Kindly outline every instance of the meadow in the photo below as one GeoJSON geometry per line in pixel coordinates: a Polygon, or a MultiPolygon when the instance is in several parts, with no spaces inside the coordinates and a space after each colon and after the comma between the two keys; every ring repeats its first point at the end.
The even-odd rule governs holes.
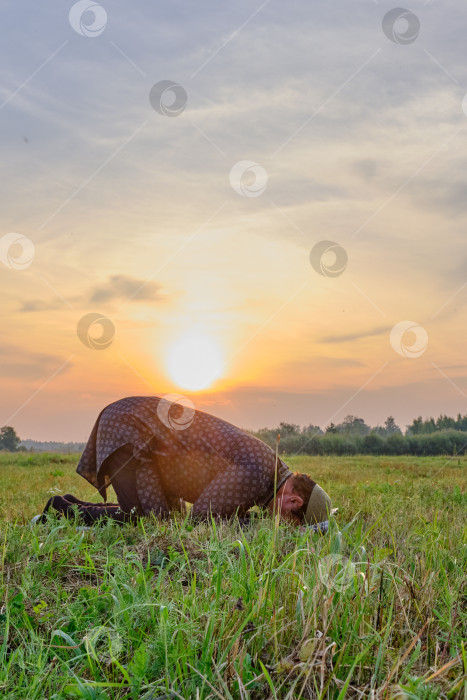
{"type": "Polygon", "coordinates": [[[328,491],[339,510],[327,535],[314,534],[255,514],[249,527],[234,523],[195,524],[179,517],[162,523],[146,517],[136,526],[119,527],[111,523],[85,530],[77,528],[77,523],[54,519],[44,525],[30,526],[29,519],[41,510],[51,494],[70,492],[81,498],[98,501],[95,490],[74,473],[78,455],[0,454],[0,529],[2,548],[0,631],[0,697],[14,700],[85,698],[89,700],[191,698],[331,698],[339,700],[346,698],[466,698],[467,663],[466,457],[351,456],[347,457],[284,457],[291,468],[308,472],[328,491]]]}

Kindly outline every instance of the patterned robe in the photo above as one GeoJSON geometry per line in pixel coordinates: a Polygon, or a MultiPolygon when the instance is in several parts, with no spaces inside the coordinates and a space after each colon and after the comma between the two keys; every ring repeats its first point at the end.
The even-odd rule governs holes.
{"type": "MultiPolygon", "coordinates": [[[[165,513],[170,511],[171,505],[179,499],[193,503],[193,514],[207,514],[229,515],[246,512],[252,505],[265,506],[273,499],[276,464],[275,452],[266,444],[237,427],[208,413],[157,397],[128,397],[120,400],[106,407],[99,415],[76,470],[104,495],[109,482],[106,472],[106,462],[117,449],[129,444],[137,461],[136,486],[143,514],[154,512],[165,513]]],[[[277,458],[276,490],[280,488],[292,474],[284,462],[277,458]]]]}

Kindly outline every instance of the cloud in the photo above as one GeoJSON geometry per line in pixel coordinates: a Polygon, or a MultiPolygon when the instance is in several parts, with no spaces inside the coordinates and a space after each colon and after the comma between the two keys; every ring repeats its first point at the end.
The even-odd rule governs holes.
{"type": "Polygon", "coordinates": [[[53,310],[62,309],[64,305],[62,301],[56,300],[46,301],[32,300],[29,301],[23,301],[20,308],[20,313],[22,313],[53,310]]]}
{"type": "Polygon", "coordinates": [[[467,363],[463,363],[465,364],[438,364],[438,368],[443,370],[456,369],[467,370],[467,363]]]}
{"type": "Polygon", "coordinates": [[[321,182],[314,178],[310,177],[297,178],[289,173],[284,175],[279,175],[277,179],[273,179],[269,187],[267,199],[271,199],[276,205],[289,206],[306,202],[323,202],[347,199],[350,197],[350,193],[343,187],[339,187],[329,183],[321,182]]]}
{"type": "Polygon", "coordinates": [[[316,359],[325,365],[332,367],[350,367],[365,366],[365,363],[358,360],[354,358],[342,357],[344,358],[330,357],[320,357],[316,359]]]}
{"type": "Polygon", "coordinates": [[[103,303],[117,300],[141,302],[152,301],[159,301],[163,300],[164,296],[161,292],[162,286],[152,281],[147,281],[123,275],[112,275],[105,284],[100,285],[94,288],[90,298],[90,302],[95,303],[103,303]]]}
{"type": "Polygon", "coordinates": [[[438,213],[444,217],[453,218],[461,217],[465,216],[467,209],[466,191],[467,183],[457,171],[461,168],[465,168],[465,160],[457,165],[455,174],[452,171],[452,163],[450,175],[443,178],[433,179],[422,178],[413,185],[411,189],[411,194],[417,205],[421,207],[426,207],[438,213]],[[456,182],[456,176],[459,178],[456,182]]]}
{"type": "MultiPolygon", "coordinates": [[[[15,362],[4,365],[0,368],[0,376],[11,378],[17,378],[23,380],[33,380],[46,379],[54,373],[64,363],[59,361],[52,366],[50,365],[46,367],[40,364],[24,362],[24,363],[15,362]]],[[[67,365],[61,370],[60,374],[64,373],[70,369],[71,365],[67,365]]]]}
{"type": "MultiPolygon", "coordinates": [[[[65,358],[49,353],[29,353],[22,347],[11,344],[3,343],[0,348],[0,376],[7,378],[20,378],[25,380],[46,379],[59,369],[66,362],[65,358]]],[[[71,368],[72,363],[68,363],[61,371],[62,374],[71,368]]]]}
{"type": "MultiPolygon", "coordinates": [[[[136,278],[121,274],[123,275],[112,275],[103,283],[96,286],[91,290],[89,300],[92,303],[106,303],[119,300],[124,301],[144,302],[155,301],[161,301],[166,297],[162,291],[162,286],[155,282],[136,278]]],[[[39,312],[63,309],[64,305],[63,301],[59,299],[52,299],[47,301],[35,300],[31,300],[23,301],[20,308],[20,313],[39,312]]],[[[71,301],[76,304],[83,300],[78,297],[74,297],[71,301]]]]}
{"type": "Polygon", "coordinates": [[[0,357],[4,357],[18,352],[22,352],[22,349],[18,346],[8,343],[6,343],[2,341],[0,345],[0,357]]]}
{"type": "Polygon", "coordinates": [[[378,327],[368,331],[356,332],[347,334],[331,336],[326,336],[318,340],[320,341],[318,342],[331,343],[352,342],[353,341],[382,334],[383,333],[387,333],[391,330],[392,326],[385,326],[383,327],[378,327]]]}
{"type": "Polygon", "coordinates": [[[315,355],[306,360],[300,360],[283,363],[280,367],[285,371],[292,371],[298,375],[304,372],[308,372],[311,370],[316,370],[318,367],[322,369],[327,368],[342,367],[346,368],[353,367],[361,367],[365,366],[365,363],[355,358],[345,357],[328,357],[315,355]]]}
{"type": "Polygon", "coordinates": [[[367,181],[373,181],[375,177],[381,174],[383,167],[383,163],[373,158],[365,158],[356,160],[352,164],[352,169],[356,174],[362,178],[367,181]]]}
{"type": "Polygon", "coordinates": [[[240,386],[232,390],[213,394],[207,392],[197,399],[196,407],[218,416],[241,427],[254,430],[267,426],[271,427],[278,426],[281,421],[306,425],[312,423],[323,428],[332,421],[339,422],[349,413],[363,418],[370,426],[381,425],[390,414],[403,429],[418,415],[437,416],[443,413],[454,416],[459,412],[465,413],[465,398],[440,375],[428,381],[413,382],[408,392],[406,382],[389,386],[370,386],[359,392],[355,390],[358,386],[303,393],[274,390],[258,386],[240,386]]]}

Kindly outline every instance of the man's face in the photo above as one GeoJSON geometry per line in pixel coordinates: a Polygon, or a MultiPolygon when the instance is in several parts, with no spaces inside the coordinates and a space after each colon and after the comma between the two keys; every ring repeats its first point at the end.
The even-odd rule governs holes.
{"type": "MultiPolygon", "coordinates": [[[[303,499],[297,494],[293,492],[292,478],[289,478],[276,494],[276,512],[280,513],[281,518],[300,525],[300,518],[293,513],[303,506],[303,499]]],[[[269,509],[272,514],[273,511],[273,501],[269,505],[269,509]]]]}

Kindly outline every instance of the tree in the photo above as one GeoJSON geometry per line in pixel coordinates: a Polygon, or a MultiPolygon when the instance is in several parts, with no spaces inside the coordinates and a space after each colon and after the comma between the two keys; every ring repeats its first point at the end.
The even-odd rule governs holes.
{"type": "Polygon", "coordinates": [[[411,425],[407,426],[407,435],[417,435],[428,434],[436,431],[436,426],[435,422],[433,418],[427,419],[424,420],[420,415],[418,418],[413,421],[411,425]]]}
{"type": "Polygon", "coordinates": [[[300,426],[295,424],[289,423],[281,422],[277,431],[281,436],[281,438],[293,435],[298,435],[300,431],[300,426]]]}
{"type": "Polygon", "coordinates": [[[349,435],[355,435],[364,436],[370,432],[370,427],[365,423],[364,419],[351,415],[347,415],[344,419],[344,421],[337,426],[338,432],[343,433],[349,435]]]}
{"type": "Polygon", "coordinates": [[[423,426],[424,426],[423,430],[424,434],[428,434],[432,433],[436,431],[436,424],[434,418],[430,418],[426,420],[425,419],[423,426]]]}
{"type": "Polygon", "coordinates": [[[6,450],[12,452],[18,451],[18,447],[21,441],[14,428],[7,426],[3,426],[0,430],[0,449],[6,450]]]}
{"type": "Polygon", "coordinates": [[[422,431],[422,426],[423,420],[421,416],[417,417],[419,418],[414,419],[412,423],[409,425],[407,425],[407,430],[406,434],[409,435],[419,435],[422,431]]]}
{"type": "Polygon", "coordinates": [[[401,434],[401,430],[400,428],[396,423],[394,417],[390,416],[386,419],[385,423],[385,427],[386,435],[388,436],[396,433],[401,434]]]}
{"type": "Polygon", "coordinates": [[[323,435],[323,432],[320,426],[316,426],[312,424],[307,425],[309,426],[304,426],[302,429],[302,434],[309,436],[310,435],[323,435]]]}
{"type": "Polygon", "coordinates": [[[328,433],[335,434],[339,432],[337,426],[332,422],[325,428],[325,432],[328,433]]]}

